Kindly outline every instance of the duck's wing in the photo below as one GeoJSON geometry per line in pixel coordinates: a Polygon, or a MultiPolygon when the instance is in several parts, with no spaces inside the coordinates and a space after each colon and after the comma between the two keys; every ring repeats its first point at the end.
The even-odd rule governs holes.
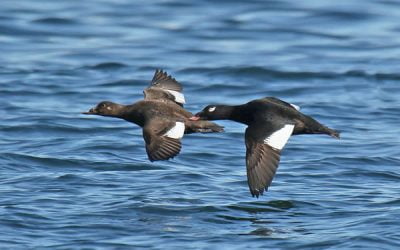
{"type": "Polygon", "coordinates": [[[266,98],[262,98],[265,100],[272,103],[285,106],[289,108],[290,108],[294,109],[293,108],[298,111],[300,110],[300,107],[294,104],[289,103],[281,100],[275,97],[264,97],[266,98]]]}
{"type": "Polygon", "coordinates": [[[174,121],[163,119],[151,119],[143,128],[143,135],[146,145],[146,150],[148,157],[150,161],[165,160],[172,158],[179,154],[181,147],[181,142],[180,140],[183,136],[185,129],[185,125],[183,121],[174,121]]]}
{"type": "Polygon", "coordinates": [[[172,77],[165,72],[161,70],[157,69],[149,86],[149,87],[144,90],[145,99],[156,99],[161,100],[172,101],[176,103],[181,106],[185,103],[185,99],[182,91],[183,89],[181,84],[172,77]]]}
{"type": "Polygon", "coordinates": [[[246,130],[245,134],[246,152],[246,160],[248,184],[252,195],[258,197],[263,194],[264,190],[267,190],[273,179],[279,164],[281,150],[285,145],[292,133],[294,128],[294,124],[272,124],[272,122],[267,122],[265,124],[249,126],[246,130]]]}

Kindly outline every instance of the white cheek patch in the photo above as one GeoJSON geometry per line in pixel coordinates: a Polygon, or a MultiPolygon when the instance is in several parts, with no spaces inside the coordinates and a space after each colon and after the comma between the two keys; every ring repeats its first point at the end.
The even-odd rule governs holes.
{"type": "Polygon", "coordinates": [[[217,107],[210,107],[208,110],[208,112],[214,112],[216,108],[217,107]]]}
{"type": "Polygon", "coordinates": [[[175,101],[179,103],[183,104],[185,103],[185,99],[183,94],[177,91],[171,90],[166,90],[175,97],[175,101]]]}
{"type": "Polygon", "coordinates": [[[111,110],[113,109],[109,106],[105,107],[108,109],[106,110],[111,110]]]}
{"type": "Polygon", "coordinates": [[[171,137],[169,138],[179,139],[183,137],[185,129],[185,124],[182,122],[176,122],[174,127],[173,127],[163,135],[169,137],[171,137]]]}
{"type": "Polygon", "coordinates": [[[284,147],[291,135],[294,129],[294,125],[290,124],[286,124],[284,127],[278,130],[273,133],[268,137],[264,139],[264,143],[276,149],[280,150],[284,147]]]}
{"type": "Polygon", "coordinates": [[[294,104],[290,104],[292,107],[299,111],[300,109],[300,107],[294,104]]]}

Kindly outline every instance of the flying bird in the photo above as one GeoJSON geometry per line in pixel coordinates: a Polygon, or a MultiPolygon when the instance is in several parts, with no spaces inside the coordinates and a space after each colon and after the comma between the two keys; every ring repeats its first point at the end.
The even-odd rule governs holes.
{"type": "Polygon", "coordinates": [[[190,119],[194,121],[207,120],[230,120],[248,125],[245,133],[246,155],[247,178],[250,191],[253,197],[261,195],[268,189],[277,170],[280,159],[281,152],[291,135],[306,134],[326,134],[338,139],[340,136],[338,131],[329,128],[321,124],[311,117],[300,112],[298,106],[283,101],[274,97],[267,97],[254,100],[242,105],[233,106],[229,105],[209,105],[190,119]]]}
{"type": "Polygon", "coordinates": [[[119,118],[135,124],[142,127],[143,136],[149,161],[167,160],[178,155],[181,149],[181,140],[184,134],[194,133],[223,132],[223,127],[208,121],[193,121],[189,119],[194,115],[182,107],[185,102],[182,85],[177,81],[165,72],[161,70],[156,70],[150,85],[143,91],[144,95],[144,99],[132,104],[126,105],[119,104],[108,101],[102,101],[97,106],[81,114],[92,115],[96,115],[119,118]]]}

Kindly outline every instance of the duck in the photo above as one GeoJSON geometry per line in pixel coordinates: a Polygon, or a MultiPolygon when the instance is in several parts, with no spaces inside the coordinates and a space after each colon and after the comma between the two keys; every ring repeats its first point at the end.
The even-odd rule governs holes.
{"type": "Polygon", "coordinates": [[[285,102],[275,97],[267,97],[254,100],[241,105],[209,105],[189,119],[194,121],[207,120],[230,120],[247,125],[245,132],[246,158],[247,180],[251,195],[258,197],[268,190],[277,170],[280,160],[281,152],[289,139],[292,135],[309,134],[325,134],[338,139],[341,137],[339,132],[323,125],[311,117],[300,112],[300,108],[296,105],[285,102]]]}
{"type": "Polygon", "coordinates": [[[224,127],[208,121],[193,121],[189,119],[194,115],[185,109],[184,110],[185,99],[182,85],[174,78],[166,72],[157,68],[149,86],[143,91],[144,99],[128,105],[119,104],[109,101],[102,101],[88,111],[81,113],[87,115],[94,115],[117,118],[133,123],[141,127],[148,159],[152,162],[162,160],[167,160],[175,157],[180,153],[182,146],[181,140],[185,134],[198,133],[203,133],[222,132],[224,127]]]}

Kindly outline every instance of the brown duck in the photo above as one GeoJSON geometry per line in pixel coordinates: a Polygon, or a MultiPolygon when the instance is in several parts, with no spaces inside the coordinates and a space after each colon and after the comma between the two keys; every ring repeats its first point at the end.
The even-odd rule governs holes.
{"type": "Polygon", "coordinates": [[[105,116],[119,118],[138,125],[143,128],[143,136],[146,146],[146,151],[150,161],[167,160],[178,155],[181,149],[181,138],[186,134],[199,132],[203,133],[214,132],[223,132],[223,127],[208,121],[193,121],[189,119],[194,115],[182,107],[185,102],[181,84],[165,72],[161,70],[156,70],[153,78],[148,88],[144,89],[144,99],[129,105],[124,105],[115,103],[108,101],[101,101],[98,105],[87,112],[83,112],[83,114],[105,116]]]}

